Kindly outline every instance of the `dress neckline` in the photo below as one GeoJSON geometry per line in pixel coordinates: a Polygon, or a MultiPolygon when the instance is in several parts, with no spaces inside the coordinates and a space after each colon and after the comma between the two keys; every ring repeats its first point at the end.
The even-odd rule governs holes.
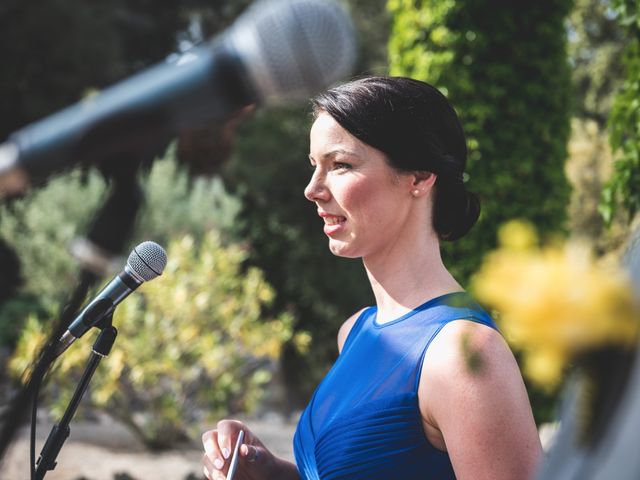
{"type": "Polygon", "coordinates": [[[416,314],[429,308],[442,303],[447,299],[459,296],[468,296],[467,291],[457,291],[441,295],[430,299],[399,317],[384,323],[379,323],[377,320],[377,306],[373,306],[373,319],[372,323],[375,328],[384,328],[391,325],[399,323],[411,317],[416,314]]]}

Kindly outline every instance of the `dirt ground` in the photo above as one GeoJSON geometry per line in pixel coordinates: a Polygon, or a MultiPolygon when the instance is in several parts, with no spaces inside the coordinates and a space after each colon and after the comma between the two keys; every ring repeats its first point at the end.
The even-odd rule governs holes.
{"type": "MultiPolygon", "coordinates": [[[[194,478],[203,478],[201,462],[202,450],[196,445],[157,454],[147,451],[135,437],[123,426],[106,417],[97,422],[72,422],[70,436],[65,443],[58,457],[58,466],[46,475],[45,480],[114,480],[117,474],[125,473],[135,480],[183,480],[192,474],[194,478]]],[[[250,427],[276,455],[293,460],[292,441],[296,423],[285,421],[276,415],[265,419],[246,421],[250,427]]],[[[29,431],[27,425],[20,432],[7,452],[0,466],[0,480],[29,480],[29,431]]],[[[36,450],[37,457],[52,424],[41,423],[38,427],[36,450]]]]}

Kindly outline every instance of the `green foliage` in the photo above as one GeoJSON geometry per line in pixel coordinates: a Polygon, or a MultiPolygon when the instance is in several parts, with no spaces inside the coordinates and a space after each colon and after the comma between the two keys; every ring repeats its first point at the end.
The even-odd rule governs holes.
{"type": "MultiPolygon", "coordinates": [[[[572,0],[501,2],[494,8],[489,8],[487,2],[479,0],[388,0],[388,7],[393,15],[389,52],[392,74],[408,76],[424,80],[440,88],[452,102],[461,117],[468,140],[469,153],[467,171],[471,177],[466,187],[480,196],[483,205],[480,220],[467,236],[456,242],[443,244],[444,259],[453,274],[464,283],[478,267],[484,254],[495,246],[497,228],[508,219],[519,218],[530,220],[545,236],[565,229],[566,210],[570,191],[563,171],[570,128],[570,74],[566,51],[566,34],[564,23],[572,5],[572,0]]],[[[537,421],[547,420],[553,399],[530,388],[537,421]]]]}
{"type": "Polygon", "coordinates": [[[354,24],[359,40],[358,61],[356,67],[356,74],[383,75],[388,72],[388,59],[387,44],[390,27],[390,16],[385,8],[386,0],[343,0],[354,24]]]}
{"type": "MultiPolygon", "coordinates": [[[[283,313],[276,318],[262,318],[262,309],[273,301],[274,293],[257,268],[242,269],[248,252],[237,245],[225,245],[214,230],[208,232],[198,241],[188,235],[171,242],[168,247],[168,264],[162,276],[144,286],[117,309],[114,321],[120,331],[114,349],[101,365],[90,392],[91,400],[131,427],[146,444],[154,448],[167,447],[195,432],[190,429],[219,416],[239,411],[250,412],[255,406],[264,385],[269,379],[283,343],[291,338],[292,316],[283,313]]],[[[88,349],[75,345],[57,362],[54,382],[70,393],[85,364],[88,349]]],[[[31,321],[22,338],[12,363],[13,370],[20,373],[34,354],[34,347],[42,337],[40,323],[31,321]]],[[[54,403],[55,413],[59,415],[69,399],[62,394],[54,403]]]]}
{"type": "Polygon", "coordinates": [[[8,348],[10,350],[15,346],[19,339],[26,323],[29,317],[44,319],[49,319],[58,312],[51,312],[55,307],[55,303],[50,311],[43,307],[40,300],[37,296],[25,294],[15,297],[2,304],[0,311],[0,346],[8,348]]]}
{"type": "MultiPolygon", "coordinates": [[[[569,144],[569,157],[566,170],[572,186],[572,197],[569,209],[569,228],[572,234],[589,238],[597,252],[602,253],[615,250],[626,236],[627,222],[620,214],[614,216],[610,207],[603,207],[602,194],[605,183],[611,178],[613,161],[607,126],[615,97],[624,80],[623,55],[627,42],[625,31],[610,0],[577,0],[568,20],[568,50],[571,67],[574,98],[573,107],[572,135],[569,144]],[[608,226],[600,212],[607,212],[608,226]]],[[[607,189],[606,196],[611,197],[611,190],[607,189]]]]}
{"type": "MultiPolygon", "coordinates": [[[[28,315],[32,313],[43,320],[49,320],[59,313],[59,306],[66,302],[76,281],[79,267],[68,249],[73,239],[83,234],[102,198],[108,193],[100,175],[94,172],[83,173],[76,171],[54,179],[44,188],[34,191],[22,199],[0,206],[0,235],[16,252],[20,260],[23,283],[16,297],[0,305],[0,339],[11,345],[28,315]]],[[[148,238],[165,245],[171,239],[188,232],[200,239],[206,230],[215,229],[229,238],[236,223],[240,205],[238,200],[227,194],[219,178],[190,180],[185,170],[177,168],[171,149],[164,160],[156,161],[148,175],[141,180],[148,200],[139,215],[140,221],[132,245],[148,238]]]]}
{"type": "Polygon", "coordinates": [[[564,229],[569,190],[563,169],[569,132],[570,73],[566,55],[566,35],[564,23],[572,4],[571,0],[556,0],[501,3],[499,8],[487,8],[486,2],[478,0],[447,0],[389,0],[388,7],[393,14],[392,35],[389,42],[391,73],[425,80],[441,89],[453,103],[461,117],[468,138],[469,156],[467,171],[471,177],[467,187],[481,196],[482,210],[480,221],[467,237],[443,247],[449,265],[456,276],[463,280],[476,269],[483,254],[495,245],[495,236],[498,225],[511,218],[529,219],[545,234],[564,229]]]}
{"type": "MultiPolygon", "coordinates": [[[[78,277],[78,265],[69,252],[70,243],[83,232],[89,224],[91,213],[97,209],[100,199],[105,193],[105,184],[98,174],[75,171],[64,176],[53,179],[46,187],[32,192],[24,198],[0,205],[0,237],[14,250],[19,261],[21,284],[14,295],[0,304],[0,345],[12,348],[17,340],[28,316],[49,322],[59,314],[60,306],[67,302],[78,277]]],[[[0,275],[7,274],[0,270],[0,275]]]]}
{"type": "Polygon", "coordinates": [[[582,119],[595,120],[600,128],[604,128],[611,110],[615,94],[621,84],[624,74],[622,63],[622,55],[626,42],[624,30],[620,24],[609,0],[575,0],[575,5],[568,19],[568,52],[572,70],[574,100],[573,105],[574,115],[582,119]]]}
{"type": "Polygon", "coordinates": [[[620,24],[626,28],[628,41],[624,54],[623,63],[626,73],[624,83],[615,98],[609,122],[610,142],[617,159],[612,177],[604,188],[600,211],[606,222],[610,224],[618,212],[626,216],[629,222],[640,208],[640,3],[636,0],[618,0],[612,3],[619,15],[620,24]]]}
{"type": "Polygon", "coordinates": [[[174,152],[172,147],[163,160],[155,162],[152,169],[144,179],[143,186],[145,193],[145,207],[140,214],[137,229],[137,237],[141,239],[152,239],[162,245],[182,234],[190,234],[196,238],[201,238],[205,232],[214,229],[225,236],[230,236],[238,227],[241,204],[239,199],[227,193],[220,177],[204,178],[190,178],[186,171],[173,160],[174,152]]]}
{"type": "MultiPolygon", "coordinates": [[[[294,317],[288,313],[263,316],[273,302],[275,293],[257,268],[243,268],[249,252],[232,234],[239,226],[240,201],[227,193],[220,179],[189,179],[187,172],[176,165],[172,148],[164,159],[156,161],[151,171],[141,179],[147,198],[132,244],[150,238],[168,246],[169,263],[163,276],[145,285],[118,308],[114,322],[121,334],[110,356],[92,382],[91,400],[128,424],[151,447],[164,448],[192,433],[191,427],[222,412],[249,411],[254,407],[265,383],[269,380],[284,341],[303,349],[310,340],[302,331],[292,341],[291,325],[294,317]]],[[[73,173],[53,179],[49,185],[12,204],[1,207],[0,234],[16,249],[21,260],[25,282],[17,297],[2,306],[0,313],[0,327],[7,342],[13,344],[24,325],[12,362],[13,373],[21,373],[33,358],[61,304],[67,300],[79,268],[68,251],[69,242],[82,232],[106,191],[104,183],[98,173],[73,173]]],[[[69,396],[89,352],[78,343],[61,358],[57,366],[58,374],[51,383],[54,414],[59,415],[69,396]]]]}
{"type": "Polygon", "coordinates": [[[606,230],[603,219],[598,210],[604,183],[610,177],[613,163],[609,141],[609,136],[606,130],[598,125],[597,121],[574,118],[572,122],[572,135],[569,145],[569,159],[567,160],[566,171],[572,185],[572,198],[568,208],[569,228],[572,235],[588,239],[598,253],[602,253],[611,250],[612,238],[611,232],[606,230]]]}
{"type": "MultiPolygon", "coordinates": [[[[101,196],[105,191],[105,186],[100,176],[94,173],[88,175],[75,171],[65,176],[54,179],[45,188],[32,192],[28,196],[8,204],[0,205],[0,235],[16,252],[20,260],[22,276],[25,282],[20,291],[18,302],[28,296],[36,298],[43,309],[53,315],[56,306],[65,300],[76,279],[77,267],[68,250],[69,243],[88,226],[91,213],[97,208],[101,196]]],[[[6,314],[4,306],[0,311],[0,319],[6,314]]]]}

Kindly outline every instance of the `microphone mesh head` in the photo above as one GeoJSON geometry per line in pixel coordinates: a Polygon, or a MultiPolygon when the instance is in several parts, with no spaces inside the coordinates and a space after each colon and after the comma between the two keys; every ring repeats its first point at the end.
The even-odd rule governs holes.
{"type": "Polygon", "coordinates": [[[145,241],[134,248],[128,258],[127,265],[138,275],[145,281],[151,280],[162,274],[167,262],[167,256],[165,251],[161,246],[154,242],[150,241],[145,241]]]}
{"type": "Polygon", "coordinates": [[[356,58],[355,32],[352,23],[343,8],[332,0],[263,0],[250,7],[235,23],[228,37],[231,47],[236,51],[260,97],[268,100],[305,99],[330,85],[350,73],[356,58]]]}

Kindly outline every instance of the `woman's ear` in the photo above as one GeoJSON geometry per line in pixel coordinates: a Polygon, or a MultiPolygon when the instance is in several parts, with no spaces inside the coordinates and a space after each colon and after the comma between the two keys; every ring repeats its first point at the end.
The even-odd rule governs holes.
{"type": "Polygon", "coordinates": [[[414,197],[418,197],[423,196],[431,192],[437,178],[437,176],[435,173],[426,171],[417,171],[412,174],[413,180],[411,187],[411,193],[414,197]]]}

